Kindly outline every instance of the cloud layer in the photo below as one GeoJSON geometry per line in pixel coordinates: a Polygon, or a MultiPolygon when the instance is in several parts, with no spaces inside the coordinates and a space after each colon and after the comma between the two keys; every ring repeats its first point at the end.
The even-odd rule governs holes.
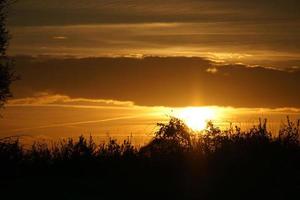
{"type": "Polygon", "coordinates": [[[59,59],[43,57],[16,57],[16,71],[21,75],[22,80],[15,83],[13,90],[16,98],[29,97],[39,92],[67,95],[71,98],[82,99],[110,99],[133,102],[138,105],[178,107],[185,106],[204,106],[209,105],[243,107],[300,107],[300,87],[300,69],[281,70],[259,67],[252,67],[244,65],[233,65],[216,63],[207,59],[199,58],[169,57],[148,57],[139,59],[133,58],[71,58],[59,59]]]}
{"type": "Polygon", "coordinates": [[[219,0],[121,0],[91,0],[87,1],[79,0],[67,0],[63,1],[55,0],[28,0],[19,1],[12,7],[9,18],[9,25],[12,38],[9,53],[14,55],[21,54],[38,55],[42,54],[61,55],[69,55],[81,57],[98,56],[126,56],[131,55],[184,56],[215,57],[216,59],[249,64],[261,64],[275,66],[279,63],[284,67],[300,66],[300,53],[299,49],[300,43],[300,16],[298,10],[300,2],[296,0],[259,0],[245,1],[231,0],[227,1],[219,0]]]}
{"type": "Polygon", "coordinates": [[[225,1],[221,0],[136,0],[91,0],[87,1],[79,0],[67,0],[63,1],[57,0],[28,0],[17,3],[14,9],[17,15],[12,16],[12,24],[17,25],[66,25],[83,24],[116,23],[138,23],[161,22],[254,22],[272,22],[298,20],[299,23],[299,14],[298,9],[300,5],[299,1],[295,0],[254,0],[250,1],[230,0],[225,1]]]}

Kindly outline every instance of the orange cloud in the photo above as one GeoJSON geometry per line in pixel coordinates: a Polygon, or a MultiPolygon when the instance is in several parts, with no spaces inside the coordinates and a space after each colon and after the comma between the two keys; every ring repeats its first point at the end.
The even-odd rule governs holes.
{"type": "Polygon", "coordinates": [[[98,99],[76,98],[70,98],[69,96],[65,95],[56,94],[40,93],[36,93],[33,97],[29,97],[10,100],[8,102],[8,106],[21,105],[25,106],[27,105],[31,106],[38,105],[61,105],[82,106],[108,106],[127,107],[132,107],[134,106],[134,102],[130,101],[120,101],[109,99],[98,99]]]}

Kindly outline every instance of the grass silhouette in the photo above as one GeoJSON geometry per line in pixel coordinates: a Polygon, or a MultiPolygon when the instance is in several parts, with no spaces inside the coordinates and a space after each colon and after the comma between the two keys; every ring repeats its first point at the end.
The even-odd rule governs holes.
{"type": "Polygon", "coordinates": [[[150,143],[140,148],[133,146],[129,139],[120,144],[112,138],[105,144],[96,144],[92,137],[88,138],[81,136],[77,140],[69,139],[51,145],[43,143],[34,143],[30,149],[25,149],[18,139],[7,138],[0,140],[0,169],[1,175],[0,184],[0,195],[5,199],[31,198],[52,199],[125,199],[129,198],[150,199],[255,199],[293,199],[299,195],[300,187],[300,162],[299,121],[293,122],[288,119],[276,135],[270,133],[267,129],[267,120],[260,120],[259,124],[246,132],[237,127],[222,131],[209,122],[204,134],[196,134],[191,130],[179,119],[171,118],[168,124],[158,124],[159,129],[150,143]]]}

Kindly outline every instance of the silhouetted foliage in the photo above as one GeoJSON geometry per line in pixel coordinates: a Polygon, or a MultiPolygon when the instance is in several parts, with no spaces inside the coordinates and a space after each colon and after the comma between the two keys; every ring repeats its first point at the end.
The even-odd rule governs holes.
{"type": "Polygon", "coordinates": [[[0,171],[6,173],[1,173],[1,194],[11,199],[21,197],[31,197],[35,195],[51,199],[58,196],[69,199],[104,198],[130,198],[181,199],[246,199],[250,198],[291,199],[294,195],[298,195],[300,176],[300,160],[299,121],[293,122],[288,118],[287,123],[282,125],[278,135],[272,134],[267,130],[267,120],[260,120],[259,124],[246,132],[237,127],[222,131],[209,122],[205,131],[201,133],[196,133],[191,130],[179,119],[171,118],[168,124],[158,124],[159,128],[151,142],[142,148],[137,148],[132,145],[129,139],[120,144],[112,138],[106,143],[96,144],[91,136],[88,140],[81,135],[78,140],[70,139],[51,144],[41,143],[35,143],[28,149],[23,148],[18,139],[7,139],[0,140],[0,171]],[[15,193],[16,190],[21,192],[15,193]]]}
{"type": "Polygon", "coordinates": [[[8,31],[6,27],[6,25],[7,9],[12,0],[1,0],[0,3],[0,55],[3,56],[5,55],[7,47],[8,47],[8,43],[9,37],[8,31]]]}
{"type": "Polygon", "coordinates": [[[12,68],[12,60],[7,57],[6,52],[8,46],[9,36],[6,26],[7,9],[11,2],[13,1],[7,0],[1,0],[0,3],[0,109],[5,104],[7,99],[12,96],[12,94],[10,90],[10,86],[12,82],[18,79],[18,78],[12,68]]]}
{"type": "Polygon", "coordinates": [[[156,132],[154,137],[152,141],[146,146],[141,149],[141,152],[149,155],[152,154],[165,154],[166,156],[170,156],[170,154],[174,154],[175,153],[177,154],[181,152],[188,151],[191,147],[191,138],[190,129],[179,119],[172,117],[169,122],[168,124],[158,123],[157,125],[161,128],[156,132]]]}

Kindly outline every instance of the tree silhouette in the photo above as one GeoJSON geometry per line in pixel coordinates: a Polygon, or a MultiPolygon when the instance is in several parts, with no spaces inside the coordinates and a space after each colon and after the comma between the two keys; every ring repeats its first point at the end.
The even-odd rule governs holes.
{"type": "Polygon", "coordinates": [[[11,83],[17,79],[17,77],[12,69],[12,61],[7,57],[6,52],[8,46],[9,36],[8,29],[7,31],[6,25],[7,9],[9,5],[12,2],[9,0],[1,0],[0,3],[0,108],[3,107],[9,97],[13,96],[12,95],[10,88],[11,83]]]}
{"type": "Polygon", "coordinates": [[[160,123],[158,123],[159,130],[156,132],[154,137],[150,143],[142,148],[140,152],[144,154],[153,154],[151,155],[160,154],[164,154],[170,156],[170,154],[176,154],[182,152],[182,153],[190,149],[191,147],[191,134],[190,130],[186,124],[181,120],[177,118],[173,117],[172,116],[168,124],[160,123]]]}

